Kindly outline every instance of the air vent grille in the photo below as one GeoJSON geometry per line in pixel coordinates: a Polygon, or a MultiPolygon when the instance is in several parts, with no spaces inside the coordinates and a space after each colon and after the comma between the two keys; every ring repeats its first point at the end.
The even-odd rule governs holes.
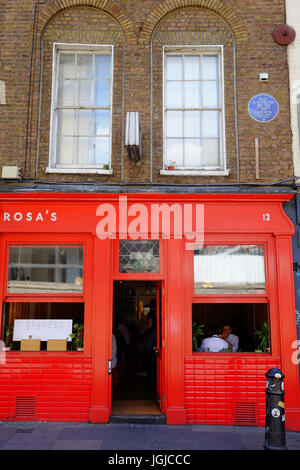
{"type": "Polygon", "coordinates": [[[35,398],[33,397],[16,397],[16,411],[15,416],[18,417],[33,417],[35,414],[35,398]]]}
{"type": "Polygon", "coordinates": [[[255,403],[243,402],[236,402],[235,405],[235,424],[240,425],[256,425],[256,408],[255,403]]]}

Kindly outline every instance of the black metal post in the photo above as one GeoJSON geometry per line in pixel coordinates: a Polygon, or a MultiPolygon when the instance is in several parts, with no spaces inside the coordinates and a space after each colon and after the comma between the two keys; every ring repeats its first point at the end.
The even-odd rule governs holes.
{"type": "Polygon", "coordinates": [[[265,437],[264,450],[287,450],[285,435],[285,419],[284,390],[284,383],[283,385],[284,374],[278,369],[272,368],[265,374],[267,378],[266,393],[266,414],[265,437]]]}

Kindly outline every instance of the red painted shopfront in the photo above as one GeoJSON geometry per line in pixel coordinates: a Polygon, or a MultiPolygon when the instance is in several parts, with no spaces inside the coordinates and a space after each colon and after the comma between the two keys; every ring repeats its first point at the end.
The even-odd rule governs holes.
{"type": "MultiPolygon", "coordinates": [[[[272,367],[280,368],[285,375],[286,428],[300,431],[300,407],[298,365],[295,356],[296,325],[295,317],[291,238],[295,229],[283,210],[282,203],[291,199],[290,194],[182,194],[134,193],[120,194],[0,194],[1,260],[0,272],[2,316],[2,339],[8,317],[19,319],[34,303],[36,312],[43,311],[43,306],[59,305],[57,312],[84,311],[84,351],[30,351],[12,350],[5,353],[0,365],[0,420],[76,421],[106,422],[110,420],[112,401],[112,376],[109,372],[112,349],[114,287],[121,282],[130,289],[139,282],[147,283],[156,289],[160,318],[159,378],[156,385],[159,389],[161,412],[166,415],[167,424],[264,425],[266,373],[272,367]],[[31,281],[26,276],[10,277],[17,264],[12,253],[20,253],[19,247],[36,247],[42,251],[54,247],[80,247],[82,255],[82,276],[78,276],[80,288],[69,291],[22,287],[31,281]],[[186,239],[172,229],[168,239],[166,227],[160,226],[158,235],[150,234],[152,205],[164,204],[182,213],[185,204],[194,210],[197,204],[204,208],[204,252],[186,249],[186,239]],[[235,319],[250,346],[236,352],[192,352],[192,323],[226,321],[229,316],[235,319]],[[121,242],[130,239],[123,229],[145,210],[143,240],[152,238],[158,240],[157,270],[120,271],[121,242]],[[241,289],[234,280],[239,266],[233,266],[232,282],[234,289],[222,289],[212,273],[212,279],[197,278],[197,270],[213,268],[222,272],[224,252],[234,254],[225,261],[235,263],[234,251],[240,253],[238,264],[244,263],[248,270],[246,282],[241,289]],[[255,352],[246,328],[265,320],[269,329],[269,347],[267,352],[255,352]],[[99,237],[99,222],[107,216],[111,208],[115,208],[116,232],[111,238],[99,237]],[[251,281],[249,255],[256,273],[262,260],[263,280],[258,287],[251,281]]],[[[56,265],[58,270],[64,270],[60,260],[56,265]]],[[[114,222],[114,215],[106,221],[114,222]]]]}

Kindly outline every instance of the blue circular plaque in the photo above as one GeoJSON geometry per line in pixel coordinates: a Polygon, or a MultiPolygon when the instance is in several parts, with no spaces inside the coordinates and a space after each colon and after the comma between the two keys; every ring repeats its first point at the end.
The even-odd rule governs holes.
{"type": "Polygon", "coordinates": [[[277,116],[279,109],[278,103],[275,98],[270,95],[266,94],[258,94],[252,98],[249,102],[248,109],[250,116],[255,120],[259,122],[269,122],[273,120],[277,116]]]}

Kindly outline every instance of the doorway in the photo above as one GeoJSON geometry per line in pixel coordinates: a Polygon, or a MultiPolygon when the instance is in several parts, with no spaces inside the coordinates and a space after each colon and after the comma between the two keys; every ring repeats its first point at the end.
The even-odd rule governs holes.
{"type": "Polygon", "coordinates": [[[152,281],[114,281],[113,290],[113,323],[112,392],[111,415],[158,415],[162,413],[160,405],[161,381],[162,368],[161,363],[162,359],[161,348],[162,335],[161,306],[161,287],[160,282],[152,281]],[[116,347],[116,354],[113,353],[116,347]]]}

